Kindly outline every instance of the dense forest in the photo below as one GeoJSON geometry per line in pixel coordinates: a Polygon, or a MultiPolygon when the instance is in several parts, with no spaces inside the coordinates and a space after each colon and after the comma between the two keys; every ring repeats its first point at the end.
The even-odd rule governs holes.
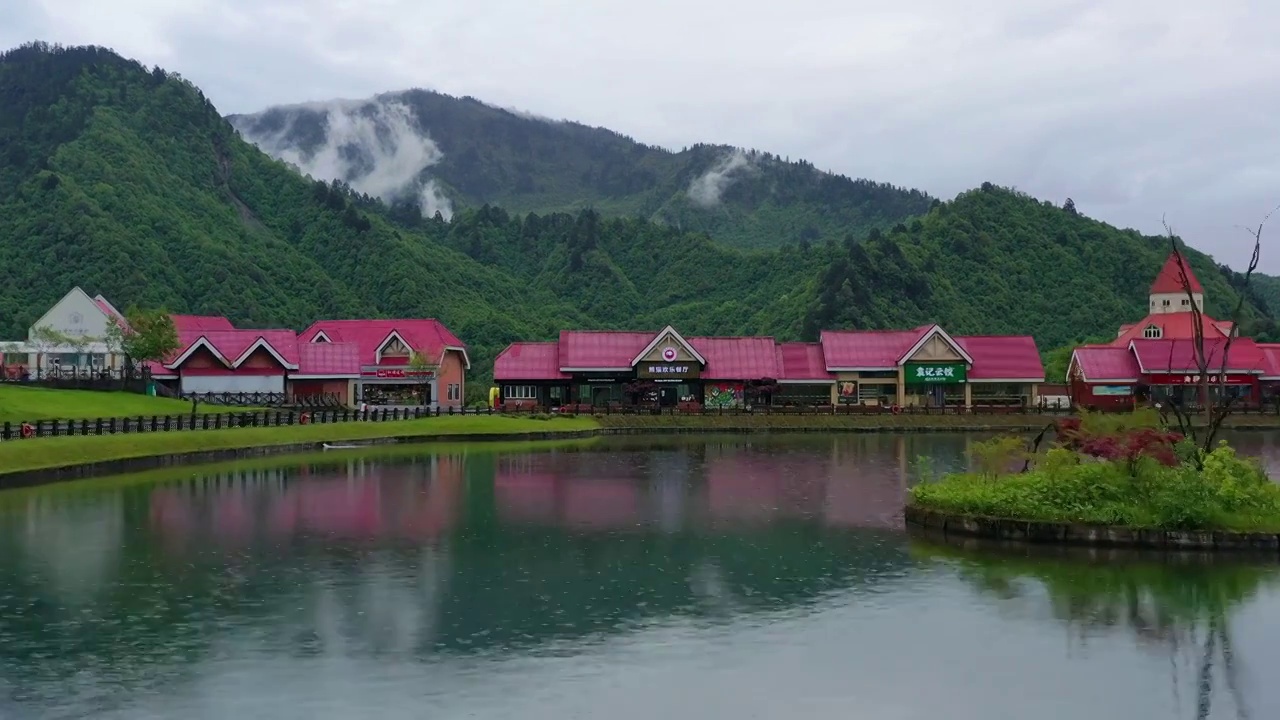
{"type": "MultiPolygon", "coordinates": [[[[550,339],[562,328],[659,328],[669,322],[688,334],[771,334],[783,339],[812,338],[821,328],[910,326],[935,320],[956,333],[1032,332],[1046,351],[1087,337],[1106,336],[1144,314],[1146,289],[1167,252],[1167,240],[1124,231],[1009,190],[985,185],[950,202],[929,201],[914,218],[837,237],[805,234],[771,248],[741,249],[722,243],[716,235],[642,217],[611,215],[595,207],[517,212],[495,205],[461,206],[448,221],[405,202],[386,203],[340,183],[308,179],[244,141],[197,88],[173,73],[144,67],[104,49],[28,45],[0,55],[0,303],[0,334],[14,338],[74,284],[118,304],[226,315],[242,326],[302,327],[322,317],[439,317],[471,346],[478,377],[485,377],[498,350],[515,339],[550,339]]],[[[1190,258],[1206,288],[1209,311],[1225,315],[1240,277],[1194,251],[1190,258]]],[[[1250,328],[1270,334],[1267,287],[1258,283],[1249,303],[1250,328]]]]}

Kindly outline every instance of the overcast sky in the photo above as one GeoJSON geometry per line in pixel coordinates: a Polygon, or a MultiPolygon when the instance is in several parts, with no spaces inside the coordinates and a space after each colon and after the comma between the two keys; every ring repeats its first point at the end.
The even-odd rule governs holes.
{"type": "MultiPolygon", "coordinates": [[[[377,92],[422,87],[617,130],[642,141],[676,148],[697,142],[727,143],[810,160],[820,168],[921,189],[945,199],[985,181],[1012,186],[1058,204],[1070,196],[1082,212],[1118,225],[1159,233],[1162,214],[1191,243],[1233,266],[1244,266],[1251,243],[1239,226],[1258,223],[1280,200],[1280,141],[1276,134],[1280,95],[1280,4],[1263,0],[921,0],[900,3],[854,0],[454,0],[0,0],[0,43],[6,47],[35,39],[66,44],[98,44],[184,75],[202,88],[223,113],[252,112],[274,104],[369,96],[377,92]]],[[[1263,269],[1280,273],[1280,216],[1263,254],[1263,269]]]]}

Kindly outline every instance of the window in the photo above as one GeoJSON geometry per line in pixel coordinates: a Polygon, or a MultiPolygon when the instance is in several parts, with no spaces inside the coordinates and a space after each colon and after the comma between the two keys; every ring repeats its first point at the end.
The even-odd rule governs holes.
{"type": "Polygon", "coordinates": [[[1181,301],[1181,305],[1184,306],[1188,306],[1189,304],[1189,300],[1185,298],[1184,297],[1181,301]]]}
{"type": "Polygon", "coordinates": [[[509,386],[504,386],[503,395],[504,400],[528,400],[537,399],[537,386],[525,385],[509,386]]]}
{"type": "Polygon", "coordinates": [[[1170,306],[1171,302],[1167,299],[1163,299],[1165,300],[1162,300],[1162,306],[1166,307],[1170,306]]]}
{"type": "Polygon", "coordinates": [[[98,354],[96,353],[91,356],[91,362],[94,367],[103,367],[106,363],[106,358],[105,354],[98,354]]]}
{"type": "Polygon", "coordinates": [[[1160,327],[1153,324],[1146,327],[1143,332],[1143,337],[1147,339],[1158,339],[1162,337],[1162,330],[1160,327]]]}
{"type": "Polygon", "coordinates": [[[448,384],[447,389],[447,399],[451,401],[460,400],[461,398],[460,384],[448,384]]]}

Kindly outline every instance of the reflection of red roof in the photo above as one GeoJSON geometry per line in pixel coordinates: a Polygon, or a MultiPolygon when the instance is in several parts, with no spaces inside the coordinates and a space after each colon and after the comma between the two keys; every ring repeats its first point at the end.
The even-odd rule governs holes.
{"type": "Polygon", "coordinates": [[[830,381],[834,378],[827,370],[821,343],[780,343],[777,349],[778,361],[781,372],[781,379],[796,381],[801,380],[830,381]]]}
{"type": "Polygon", "coordinates": [[[357,345],[361,365],[377,365],[377,352],[395,332],[413,350],[436,362],[441,361],[446,350],[452,349],[463,353],[465,364],[469,365],[465,345],[437,319],[396,319],[392,320],[327,320],[316,322],[301,333],[297,338],[302,342],[312,342],[316,336],[322,333],[331,343],[348,342],[357,345]]]}
{"type": "Polygon", "coordinates": [[[1073,363],[1078,365],[1083,375],[1083,379],[1090,382],[1113,381],[1138,382],[1140,371],[1133,353],[1127,348],[1095,345],[1077,347],[1073,353],[1073,363]]]}
{"type": "Polygon", "coordinates": [[[1029,336],[959,336],[954,339],[973,359],[973,366],[967,374],[971,380],[1009,380],[1035,382],[1042,382],[1045,378],[1044,368],[1034,339],[1029,336]]]}
{"type": "Polygon", "coordinates": [[[618,369],[631,367],[631,362],[656,336],[657,332],[577,331],[561,331],[559,338],[559,367],[567,369],[618,369]]]}
{"type": "MultiPolygon", "coordinates": [[[[1145,332],[1148,327],[1154,326],[1161,329],[1161,339],[1194,339],[1193,313],[1189,311],[1172,313],[1153,313],[1137,323],[1123,327],[1122,331],[1112,344],[1125,347],[1133,340],[1144,339],[1145,332]]],[[[1231,328],[1230,321],[1219,321],[1202,314],[1204,334],[1208,337],[1213,337],[1217,334],[1223,337],[1227,336],[1231,328]]]]}
{"type": "Polygon", "coordinates": [[[781,372],[778,362],[777,342],[771,337],[734,337],[728,338],[692,337],[687,340],[708,362],[702,373],[702,378],[727,380],[744,379],[754,380],[768,378],[779,379],[781,372]]]}
{"type": "Polygon", "coordinates": [[[899,359],[934,326],[927,325],[910,330],[882,330],[822,331],[820,337],[828,370],[845,369],[895,369],[899,359]]]}
{"type": "Polygon", "coordinates": [[[497,356],[494,367],[494,379],[547,380],[568,379],[570,376],[560,371],[558,343],[553,342],[521,342],[510,345],[497,356]]]}
{"type": "MultiPolygon", "coordinates": [[[[1134,340],[1131,344],[1132,351],[1136,356],[1140,369],[1145,373],[1175,373],[1198,372],[1199,365],[1195,356],[1195,343],[1191,340],[1134,340]]],[[[1204,353],[1207,366],[1214,372],[1222,370],[1224,349],[1226,353],[1226,371],[1239,373],[1266,372],[1268,360],[1251,338],[1236,338],[1226,351],[1227,338],[1205,338],[1204,343],[1204,353]]]]}
{"type": "Polygon", "coordinates": [[[1183,268],[1179,266],[1177,255],[1171,251],[1150,289],[1150,293],[1184,293],[1186,289],[1185,284],[1190,284],[1191,292],[1202,293],[1203,289],[1189,264],[1183,258],[1185,266],[1185,283],[1184,279],[1183,268]]]}

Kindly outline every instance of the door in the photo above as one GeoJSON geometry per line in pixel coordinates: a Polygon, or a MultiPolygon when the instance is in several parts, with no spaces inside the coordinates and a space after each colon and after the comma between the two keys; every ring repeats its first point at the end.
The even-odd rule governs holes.
{"type": "Polygon", "coordinates": [[[678,387],[671,385],[665,385],[659,388],[659,405],[662,407],[672,407],[676,405],[678,398],[678,387]]]}

